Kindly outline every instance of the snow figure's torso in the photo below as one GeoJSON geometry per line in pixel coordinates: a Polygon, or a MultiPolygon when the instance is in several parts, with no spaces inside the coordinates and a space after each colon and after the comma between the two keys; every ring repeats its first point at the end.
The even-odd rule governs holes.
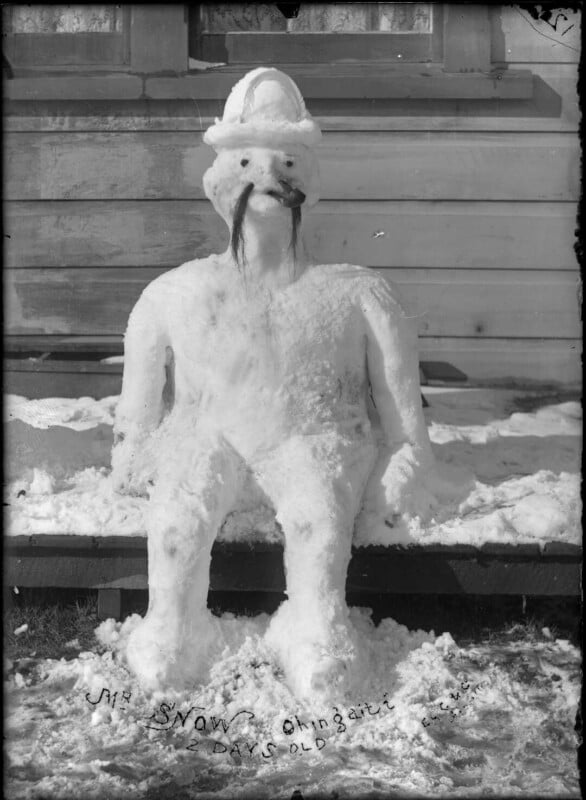
{"type": "Polygon", "coordinates": [[[287,434],[309,434],[333,429],[342,430],[354,437],[364,435],[369,429],[367,408],[366,337],[364,317],[360,305],[361,288],[376,274],[358,267],[334,265],[312,267],[290,285],[276,290],[255,289],[232,271],[222,268],[216,257],[199,261],[191,262],[161,277],[146,290],[161,309],[160,321],[174,357],[175,402],[172,417],[194,416],[192,421],[219,429],[245,455],[279,444],[287,434]]]}

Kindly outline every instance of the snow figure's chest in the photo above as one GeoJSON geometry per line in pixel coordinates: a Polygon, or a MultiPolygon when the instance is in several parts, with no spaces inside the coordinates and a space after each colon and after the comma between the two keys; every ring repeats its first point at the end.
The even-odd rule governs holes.
{"type": "Polygon", "coordinates": [[[280,291],[237,291],[226,283],[217,282],[205,292],[183,292],[169,317],[170,344],[174,350],[177,409],[195,402],[200,423],[219,427],[243,453],[251,453],[280,441],[286,432],[307,433],[366,424],[366,338],[360,305],[344,290],[344,281],[324,280],[317,277],[302,279],[280,291]]]}
{"type": "Polygon", "coordinates": [[[238,292],[220,287],[206,293],[182,298],[182,325],[177,327],[177,340],[173,344],[176,354],[186,364],[230,378],[235,384],[246,375],[267,382],[282,381],[295,372],[302,371],[308,375],[316,369],[322,372],[325,364],[336,372],[348,361],[353,361],[363,347],[360,316],[350,299],[337,289],[323,285],[318,288],[302,284],[294,284],[284,290],[272,293],[259,291],[238,292]]]}

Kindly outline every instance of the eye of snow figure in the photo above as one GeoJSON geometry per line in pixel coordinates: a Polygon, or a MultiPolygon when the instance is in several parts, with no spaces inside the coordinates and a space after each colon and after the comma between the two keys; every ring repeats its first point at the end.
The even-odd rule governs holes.
{"type": "Polygon", "coordinates": [[[285,161],[286,168],[287,167],[293,167],[294,163],[293,160],[289,159],[285,161]]]}
{"type": "Polygon", "coordinates": [[[240,161],[241,166],[244,167],[248,165],[250,159],[244,158],[240,161]]]}

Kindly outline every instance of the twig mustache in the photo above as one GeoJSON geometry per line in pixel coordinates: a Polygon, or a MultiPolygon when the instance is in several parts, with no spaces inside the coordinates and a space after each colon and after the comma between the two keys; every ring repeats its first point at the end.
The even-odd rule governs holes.
{"type": "MultiPolygon", "coordinates": [[[[254,183],[249,183],[245,187],[239,197],[235,206],[230,245],[232,254],[235,261],[239,268],[246,266],[245,243],[243,225],[250,195],[254,188],[254,183]]],[[[300,226],[302,217],[300,205],[290,206],[292,223],[291,238],[289,248],[292,252],[295,260],[298,238],[298,230],[300,226]]],[[[301,203],[306,197],[298,190],[292,190],[298,194],[301,203]]]]}

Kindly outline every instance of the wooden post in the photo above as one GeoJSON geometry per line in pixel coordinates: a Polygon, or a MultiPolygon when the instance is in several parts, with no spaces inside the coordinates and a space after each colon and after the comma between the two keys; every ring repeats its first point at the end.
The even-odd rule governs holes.
{"type": "Polygon", "coordinates": [[[98,589],[98,607],[97,612],[99,620],[104,620],[109,618],[113,618],[120,621],[121,615],[121,589],[98,589]]]}
{"type": "Polygon", "coordinates": [[[444,72],[489,72],[491,68],[491,47],[489,13],[488,5],[446,4],[444,14],[444,72]]]}
{"type": "Polygon", "coordinates": [[[130,58],[132,71],[141,73],[172,72],[182,73],[188,70],[188,40],[187,7],[183,5],[171,4],[167,5],[132,5],[131,12],[130,58]]]}

